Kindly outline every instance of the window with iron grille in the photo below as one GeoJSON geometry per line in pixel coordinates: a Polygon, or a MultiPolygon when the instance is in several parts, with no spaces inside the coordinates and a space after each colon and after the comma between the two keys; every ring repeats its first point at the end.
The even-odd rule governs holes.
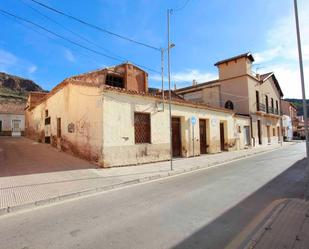
{"type": "Polygon", "coordinates": [[[143,143],[151,143],[151,135],[150,137],[151,131],[150,118],[150,114],[146,113],[134,113],[134,122],[135,138],[135,142],[136,144],[143,143]]]}

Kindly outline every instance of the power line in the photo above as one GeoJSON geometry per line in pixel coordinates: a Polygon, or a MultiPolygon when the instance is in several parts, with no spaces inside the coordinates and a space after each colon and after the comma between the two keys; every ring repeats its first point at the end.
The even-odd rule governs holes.
{"type": "Polygon", "coordinates": [[[66,13],[63,12],[43,3],[36,0],[29,0],[43,7],[66,17],[72,19],[76,21],[92,28],[108,34],[133,43],[159,51],[160,51],[160,48],[154,47],[156,46],[151,45],[141,42],[135,40],[124,36],[113,32],[90,23],[66,13]]]}
{"type": "MultiPolygon", "coordinates": [[[[3,15],[8,15],[22,21],[30,24],[38,28],[55,36],[72,44],[79,47],[89,51],[96,54],[103,56],[110,59],[118,61],[123,62],[123,61],[113,56],[108,55],[101,52],[88,47],[78,43],[61,35],[46,28],[40,25],[29,20],[6,11],[2,9],[0,9],[0,13],[1,11],[3,15]]],[[[142,65],[137,64],[133,63],[137,66],[144,68],[148,70],[157,73],[161,73],[158,71],[153,69],[142,65]]]]}
{"type": "Polygon", "coordinates": [[[24,1],[26,0],[18,0],[22,3],[40,15],[54,23],[61,27],[72,34],[76,36],[82,40],[103,50],[111,54],[112,54],[120,59],[124,60],[128,60],[127,59],[122,57],[115,54],[111,51],[90,40],[87,38],[68,28],[59,22],[48,16],[43,13],[37,9],[33,7],[29,4],[24,1]]]}
{"type": "Polygon", "coordinates": [[[179,11],[185,8],[191,0],[186,0],[186,1],[182,6],[175,9],[171,9],[175,12],[176,11],[179,11]]]}

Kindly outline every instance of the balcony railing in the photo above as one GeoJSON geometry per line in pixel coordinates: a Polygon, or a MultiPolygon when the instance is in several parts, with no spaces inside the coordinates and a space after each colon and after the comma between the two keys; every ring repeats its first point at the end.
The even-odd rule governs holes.
{"type": "Polygon", "coordinates": [[[280,115],[280,113],[278,109],[270,106],[269,105],[267,109],[267,106],[265,104],[259,103],[257,106],[257,111],[259,111],[272,114],[279,115],[280,115]]]}
{"type": "Polygon", "coordinates": [[[264,104],[260,103],[257,105],[257,111],[267,112],[266,111],[266,106],[264,104]]]}

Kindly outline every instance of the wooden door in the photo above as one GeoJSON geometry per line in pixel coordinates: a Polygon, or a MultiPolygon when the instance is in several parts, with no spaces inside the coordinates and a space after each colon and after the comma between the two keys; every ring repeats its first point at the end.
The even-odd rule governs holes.
{"type": "Polygon", "coordinates": [[[268,143],[271,143],[270,128],[270,126],[267,126],[267,133],[268,143]]]}
{"type": "Polygon", "coordinates": [[[172,121],[172,153],[174,157],[178,157],[181,156],[181,131],[180,118],[174,118],[173,116],[172,121]]]}
{"type": "Polygon", "coordinates": [[[220,143],[221,151],[224,151],[225,149],[225,142],[224,135],[225,137],[224,130],[224,123],[220,123],[220,143]]]}
{"type": "Polygon", "coordinates": [[[200,119],[199,122],[200,139],[200,154],[206,154],[207,152],[207,145],[206,124],[206,120],[200,119]]]}
{"type": "Polygon", "coordinates": [[[258,141],[260,145],[262,144],[261,131],[261,122],[259,119],[257,122],[258,136],[258,141]]]}

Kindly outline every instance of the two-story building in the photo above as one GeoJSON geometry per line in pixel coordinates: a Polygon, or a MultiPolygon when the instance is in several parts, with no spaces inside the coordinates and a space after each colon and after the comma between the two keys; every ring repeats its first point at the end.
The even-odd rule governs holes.
{"type": "Polygon", "coordinates": [[[247,53],[220,61],[214,65],[218,67],[219,73],[219,79],[190,86],[174,91],[185,99],[199,103],[209,104],[215,106],[233,110],[239,115],[250,117],[250,127],[246,126],[240,128],[246,135],[246,143],[253,146],[277,143],[281,140],[281,128],[280,101],[283,95],[282,90],[273,72],[260,75],[253,73],[251,64],[255,61],[251,53],[247,53]]]}
{"type": "Polygon", "coordinates": [[[148,91],[148,74],[138,67],[129,63],[119,65],[71,77],[63,81],[48,93],[30,93],[26,109],[26,135],[41,142],[49,143],[54,146],[89,160],[94,161],[105,167],[136,164],[166,160],[170,158],[171,152],[174,157],[189,157],[209,153],[241,149],[245,147],[243,133],[239,132],[240,124],[250,126],[250,119],[245,116],[236,115],[234,111],[217,106],[213,106],[203,103],[196,103],[182,98],[173,93],[172,103],[172,140],[170,140],[170,122],[167,95],[163,98],[157,91],[148,91]]]}
{"type": "Polygon", "coordinates": [[[292,103],[286,100],[281,100],[282,121],[282,130],[283,136],[286,141],[290,141],[293,139],[294,133],[296,137],[297,135],[297,127],[298,123],[297,114],[297,110],[296,106],[292,103]]]}

